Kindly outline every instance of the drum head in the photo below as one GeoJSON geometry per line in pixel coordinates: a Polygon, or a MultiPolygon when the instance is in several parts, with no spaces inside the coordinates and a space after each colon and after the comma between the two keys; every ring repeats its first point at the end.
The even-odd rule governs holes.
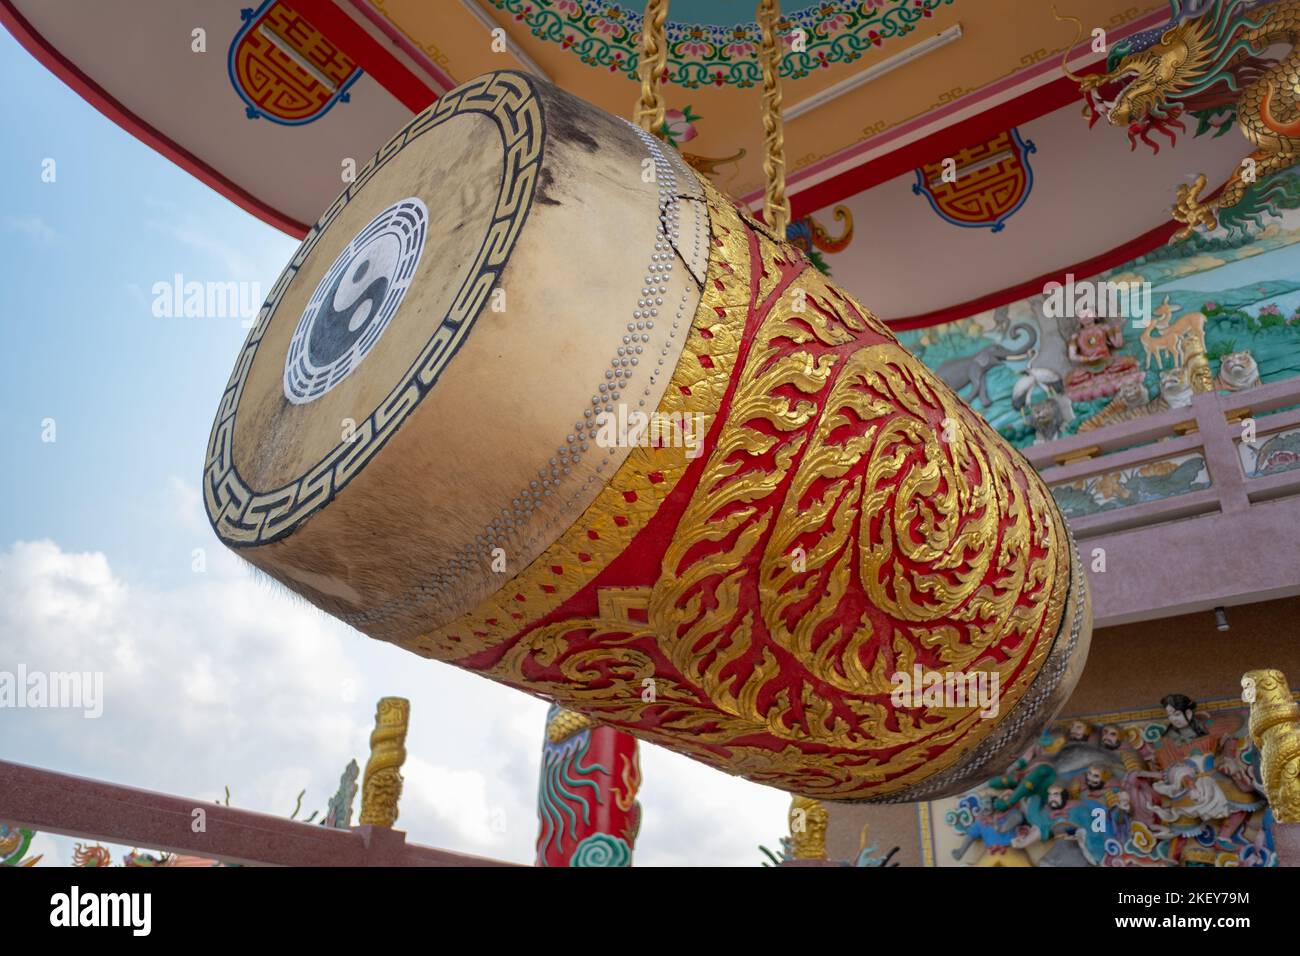
{"type": "Polygon", "coordinates": [[[523,74],[496,72],[454,90],[412,121],[359,174],[314,228],[276,285],[236,366],[214,426],[205,484],[208,513],[221,540],[314,602],[378,637],[406,636],[445,622],[502,586],[576,519],[630,450],[596,445],[593,418],[614,402],[654,410],[680,353],[684,332],[696,309],[707,256],[707,218],[692,175],[670,149],[631,126],[523,74]],[[685,234],[695,247],[677,250],[685,234]]]}

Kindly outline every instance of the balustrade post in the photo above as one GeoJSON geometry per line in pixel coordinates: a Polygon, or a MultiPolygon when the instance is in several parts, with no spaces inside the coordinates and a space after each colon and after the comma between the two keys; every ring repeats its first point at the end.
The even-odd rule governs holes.
{"type": "Polygon", "coordinates": [[[1236,440],[1240,426],[1236,423],[1230,424],[1226,421],[1222,404],[1215,392],[1194,394],[1192,401],[1210,480],[1219,500],[1221,511],[1226,514],[1245,511],[1250,504],[1237,450],[1236,440]]]}

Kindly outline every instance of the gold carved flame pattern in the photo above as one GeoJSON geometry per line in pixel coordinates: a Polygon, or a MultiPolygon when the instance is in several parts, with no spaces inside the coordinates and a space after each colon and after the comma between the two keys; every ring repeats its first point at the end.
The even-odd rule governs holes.
{"type": "Polygon", "coordinates": [[[1070,558],[1064,526],[1036,474],[900,345],[873,315],[706,185],[712,242],[708,276],[690,339],[660,411],[700,411],[718,415],[704,458],[691,464],[678,449],[638,449],[576,526],[467,627],[456,624],[464,665],[736,774],[824,799],[880,797],[927,778],[957,761],[998,725],[971,708],[890,707],[890,675],[918,664],[932,671],[994,670],[999,674],[1001,717],[1008,714],[1033,680],[1062,621],[1070,558]],[[634,547],[663,551],[648,580],[597,580],[600,566],[540,601],[527,590],[577,549],[607,548],[598,563],[606,566],[639,531],[634,547]],[[585,609],[558,620],[546,616],[590,582],[598,593],[585,609]],[[615,515],[627,515],[625,488],[643,505],[631,533],[607,536],[615,515]],[[512,600],[531,626],[497,627],[512,600]],[[641,474],[662,476],[644,498],[641,474]]]}

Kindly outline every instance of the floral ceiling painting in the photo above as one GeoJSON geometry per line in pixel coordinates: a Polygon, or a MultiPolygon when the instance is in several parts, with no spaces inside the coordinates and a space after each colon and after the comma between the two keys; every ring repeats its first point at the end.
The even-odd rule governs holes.
{"type": "MultiPolygon", "coordinates": [[[[784,3],[778,29],[785,45],[781,63],[781,77],[797,79],[832,65],[857,61],[867,52],[911,33],[940,7],[953,5],[954,0],[860,0],[854,3],[821,2],[802,3],[784,3]],[[796,50],[794,38],[801,30],[803,41],[796,50]]],[[[708,0],[680,0],[670,5],[670,16],[666,24],[669,81],[687,89],[708,86],[753,87],[762,81],[758,57],[760,30],[752,15],[737,22],[734,13],[746,5],[708,0]]],[[[535,37],[555,43],[580,57],[584,63],[637,78],[643,5],[632,0],[488,0],[494,7],[524,23],[535,37]]]]}

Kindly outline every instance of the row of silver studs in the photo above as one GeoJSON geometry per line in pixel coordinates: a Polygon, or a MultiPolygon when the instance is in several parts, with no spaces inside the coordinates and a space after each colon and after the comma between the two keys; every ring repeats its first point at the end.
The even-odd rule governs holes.
{"type": "MultiPolygon", "coordinates": [[[[658,320],[662,342],[656,364],[638,400],[638,407],[643,409],[657,382],[684,322],[689,326],[690,317],[684,317],[692,292],[689,271],[683,282],[683,291],[666,337],[662,337],[663,321],[659,316],[680,246],[680,209],[677,174],[673,163],[682,163],[675,151],[668,151],[674,161],[669,161],[658,139],[634,124],[628,123],[649,151],[654,163],[658,194],[659,213],[654,248],[641,293],[612,365],[614,383],[626,387],[641,359],[649,359],[653,351],[650,332],[658,320]]],[[[618,450],[612,446],[596,465],[596,474],[590,475],[565,501],[565,510],[585,496],[618,450]]],[[[589,439],[596,436],[595,421],[601,411],[614,415],[615,406],[600,402],[600,394],[592,396],[592,408],[584,409],[584,421],[574,425],[581,432],[585,426],[589,439]]],[[[693,218],[691,263],[699,263],[702,245],[701,211],[697,211],[693,218]]],[[[536,532],[525,544],[525,550],[535,547],[538,536],[536,532]]],[[[620,392],[608,392],[611,401],[619,401],[620,392]]],[[[685,177],[688,183],[695,185],[689,172],[685,177]]],[[[611,372],[606,371],[606,380],[611,379],[611,372]]],[[[703,198],[694,190],[692,196],[703,198]]]]}
{"type": "MultiPolygon", "coordinates": [[[[666,337],[661,313],[676,264],[676,249],[680,242],[680,215],[676,156],[670,161],[656,138],[629,123],[648,150],[654,164],[658,211],[655,240],[640,291],[619,347],[578,420],[548,462],[474,540],[430,574],[428,581],[376,608],[342,616],[346,622],[359,628],[382,621],[401,611],[446,598],[459,577],[492,562],[492,551],[520,535],[546,500],[557,494],[584,458],[594,453],[600,413],[616,414],[615,404],[631,386],[634,375],[653,354],[652,338],[661,341],[660,353],[638,403],[643,408],[661,374],[680,330],[691,322],[685,312],[693,289],[689,274],[666,337]]],[[[612,446],[595,464],[595,471],[567,497],[564,510],[587,493],[621,449],[612,446]]],[[[702,211],[695,214],[691,262],[699,263],[703,240],[702,211]]],[[[547,527],[535,527],[521,550],[532,550],[547,527]]],[[[689,173],[685,178],[698,189],[689,173]]]]}

